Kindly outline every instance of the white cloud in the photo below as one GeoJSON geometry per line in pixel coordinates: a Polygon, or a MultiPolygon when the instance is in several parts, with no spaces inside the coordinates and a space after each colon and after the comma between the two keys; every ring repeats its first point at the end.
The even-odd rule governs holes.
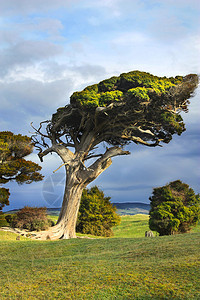
{"type": "Polygon", "coordinates": [[[132,32],[124,32],[120,34],[112,40],[111,39],[111,43],[112,43],[117,46],[133,47],[136,45],[140,44],[139,46],[142,44],[148,43],[150,41],[149,37],[144,34],[139,32],[134,31],[132,32]]]}
{"type": "Polygon", "coordinates": [[[72,3],[77,1],[75,0],[56,0],[58,1],[52,0],[42,0],[44,1],[37,0],[28,0],[30,1],[24,0],[20,0],[16,1],[10,0],[1,0],[0,3],[0,7],[1,13],[3,13],[7,15],[11,15],[20,14],[18,15],[25,14],[29,14],[37,12],[46,12],[50,10],[57,9],[64,7],[66,7],[72,3]]]}
{"type": "Polygon", "coordinates": [[[24,41],[16,44],[3,51],[1,51],[0,56],[0,60],[1,68],[0,73],[3,75],[7,75],[9,71],[18,66],[24,66],[37,62],[41,60],[47,59],[51,57],[59,54],[62,52],[62,48],[58,45],[45,41],[24,41]]]}

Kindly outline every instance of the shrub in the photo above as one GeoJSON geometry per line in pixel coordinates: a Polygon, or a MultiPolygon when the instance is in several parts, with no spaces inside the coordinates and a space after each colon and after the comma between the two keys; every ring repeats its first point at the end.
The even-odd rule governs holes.
{"type": "Polygon", "coordinates": [[[110,236],[113,234],[112,227],[119,224],[121,219],[119,215],[117,215],[116,211],[116,207],[114,207],[110,201],[110,197],[105,197],[103,191],[99,190],[97,186],[90,189],[84,189],[82,195],[78,218],[76,229],[76,231],[85,234],[90,234],[98,236],[110,236]]]}
{"type": "Polygon", "coordinates": [[[7,215],[6,218],[7,222],[13,227],[19,228],[22,229],[26,229],[30,231],[36,231],[45,230],[54,225],[53,221],[49,220],[47,216],[46,209],[45,207],[38,207],[40,208],[34,207],[29,207],[27,206],[22,209],[18,211],[15,215],[7,215]]]}
{"type": "Polygon", "coordinates": [[[0,227],[4,227],[9,226],[8,221],[7,223],[5,214],[0,212],[0,227]]]}
{"type": "Polygon", "coordinates": [[[186,184],[181,182],[179,179],[162,187],[156,188],[153,191],[153,195],[149,198],[151,202],[149,225],[150,229],[156,231],[161,235],[169,235],[177,233],[182,233],[189,232],[194,225],[195,227],[200,219],[200,199],[199,194],[195,195],[194,191],[186,184]]]}
{"type": "Polygon", "coordinates": [[[9,205],[9,198],[10,194],[9,189],[4,188],[0,188],[0,214],[2,214],[2,210],[5,205],[9,205]]]}

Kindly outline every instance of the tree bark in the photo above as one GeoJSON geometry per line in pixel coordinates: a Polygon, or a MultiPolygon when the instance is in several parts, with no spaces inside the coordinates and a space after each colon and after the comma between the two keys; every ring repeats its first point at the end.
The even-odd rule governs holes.
{"type": "Polygon", "coordinates": [[[84,187],[83,183],[75,183],[74,180],[74,176],[72,173],[71,177],[73,178],[69,178],[69,176],[67,176],[65,189],[62,206],[56,226],[60,228],[59,233],[59,238],[67,239],[70,238],[76,238],[76,225],[81,198],[82,192],[84,187]]]}

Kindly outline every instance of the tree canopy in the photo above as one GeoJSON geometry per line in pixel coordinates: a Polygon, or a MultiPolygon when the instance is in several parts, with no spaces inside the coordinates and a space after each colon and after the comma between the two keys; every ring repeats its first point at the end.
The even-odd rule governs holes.
{"type": "Polygon", "coordinates": [[[195,227],[200,219],[200,198],[198,194],[196,196],[193,189],[186,184],[181,182],[180,180],[176,180],[162,187],[156,188],[153,191],[153,195],[149,198],[151,207],[150,211],[150,215],[149,224],[151,230],[155,230],[161,235],[170,235],[176,233],[182,233],[189,232],[194,225],[195,227]]]}
{"type": "Polygon", "coordinates": [[[113,234],[112,227],[120,224],[120,216],[116,212],[116,207],[112,205],[110,201],[111,197],[105,197],[103,191],[99,190],[99,189],[96,185],[90,189],[84,189],[82,194],[80,206],[76,228],[78,232],[100,236],[110,236],[113,234]]]}
{"type": "Polygon", "coordinates": [[[182,118],[178,112],[183,111],[188,112],[188,100],[196,87],[198,82],[198,77],[192,74],[184,77],[180,76],[167,78],[154,76],[148,73],[137,71],[127,73],[123,73],[118,77],[113,77],[91,86],[87,87],[82,91],[73,93],[70,99],[70,105],[58,109],[53,116],[49,129],[49,133],[53,136],[59,137],[66,135],[68,145],[76,147],[77,149],[84,137],[85,132],[91,130],[95,131],[96,137],[92,147],[103,141],[113,145],[124,145],[131,141],[149,146],[153,146],[157,145],[161,142],[167,143],[171,140],[172,135],[176,133],[180,135],[185,129],[182,118]]]}
{"type": "MultiPolygon", "coordinates": [[[[15,181],[19,184],[26,183],[30,183],[34,181],[39,181],[43,179],[43,176],[38,172],[41,170],[41,166],[31,161],[24,160],[24,157],[32,153],[34,145],[33,144],[30,137],[24,136],[20,134],[16,135],[9,131],[0,132],[0,184],[5,184],[11,181],[15,181]]],[[[10,196],[9,190],[4,188],[0,188],[0,211],[5,205],[9,205],[9,194],[10,196]]]]}

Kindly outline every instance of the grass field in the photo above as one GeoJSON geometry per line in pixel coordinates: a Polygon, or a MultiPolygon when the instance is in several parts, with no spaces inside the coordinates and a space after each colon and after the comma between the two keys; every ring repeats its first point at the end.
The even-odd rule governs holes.
{"type": "Polygon", "coordinates": [[[200,299],[199,283],[200,279],[200,229],[198,225],[194,233],[181,235],[150,238],[144,238],[144,233],[148,228],[148,216],[142,215],[122,217],[122,223],[114,229],[115,234],[114,238],[90,239],[77,239],[54,241],[40,241],[24,240],[16,241],[16,235],[0,232],[0,299],[182,299],[200,299]],[[7,234],[7,241],[1,239],[7,234]]]}

